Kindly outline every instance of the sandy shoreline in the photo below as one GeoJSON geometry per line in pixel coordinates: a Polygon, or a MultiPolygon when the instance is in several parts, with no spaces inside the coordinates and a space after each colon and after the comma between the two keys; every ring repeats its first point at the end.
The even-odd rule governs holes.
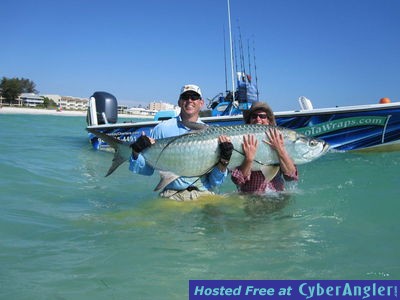
{"type": "Polygon", "coordinates": [[[14,107],[5,107],[3,106],[0,110],[0,114],[33,114],[50,115],[54,115],[75,116],[86,116],[86,111],[57,111],[54,109],[38,109],[34,108],[14,107]]]}
{"type": "MultiPolygon", "coordinates": [[[[61,111],[57,111],[54,109],[38,109],[34,108],[16,107],[4,107],[4,106],[0,108],[0,114],[31,114],[44,115],[67,116],[79,116],[86,117],[86,111],[71,111],[65,110],[61,111]]],[[[121,118],[140,118],[153,119],[153,116],[138,116],[127,114],[119,114],[118,117],[121,118]]]]}

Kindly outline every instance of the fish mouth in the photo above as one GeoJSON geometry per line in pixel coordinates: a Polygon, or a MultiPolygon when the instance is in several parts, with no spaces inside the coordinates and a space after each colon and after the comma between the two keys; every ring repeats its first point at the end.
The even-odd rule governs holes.
{"type": "Polygon", "coordinates": [[[322,153],[324,153],[328,152],[329,148],[330,150],[330,145],[325,141],[323,141],[324,143],[322,151],[322,153]]]}

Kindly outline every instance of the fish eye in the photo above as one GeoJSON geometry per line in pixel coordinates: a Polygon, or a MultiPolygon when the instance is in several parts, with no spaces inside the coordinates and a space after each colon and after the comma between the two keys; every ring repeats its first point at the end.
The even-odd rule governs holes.
{"type": "Polygon", "coordinates": [[[318,145],[318,141],[313,139],[309,141],[309,145],[313,147],[318,145]]]}

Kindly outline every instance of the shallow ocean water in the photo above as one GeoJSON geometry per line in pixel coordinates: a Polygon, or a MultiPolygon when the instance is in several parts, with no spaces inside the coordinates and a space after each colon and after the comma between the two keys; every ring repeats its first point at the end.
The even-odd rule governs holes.
{"type": "Polygon", "coordinates": [[[152,190],[158,181],[157,176],[147,177],[131,174],[126,163],[108,178],[104,177],[113,157],[111,153],[93,151],[87,140],[84,117],[74,117],[24,115],[0,115],[0,204],[0,299],[188,299],[188,279],[400,279],[400,222],[399,218],[400,152],[363,154],[357,153],[331,153],[312,163],[299,166],[300,181],[284,194],[266,199],[241,197],[234,193],[235,189],[229,179],[220,189],[220,196],[190,203],[180,203],[159,199],[152,190]]]}

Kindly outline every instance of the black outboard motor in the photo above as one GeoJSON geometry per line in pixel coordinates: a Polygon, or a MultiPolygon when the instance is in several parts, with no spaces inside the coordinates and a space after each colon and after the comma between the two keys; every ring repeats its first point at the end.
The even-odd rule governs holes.
{"type": "MultiPolygon", "coordinates": [[[[99,91],[94,93],[91,97],[95,99],[95,103],[97,122],[98,125],[105,124],[113,124],[117,123],[118,115],[118,106],[116,98],[112,94],[105,92],[99,91]]],[[[90,113],[94,110],[89,107],[89,111],[90,113]]],[[[88,114],[88,122],[90,122],[90,117],[88,114]]]]}

